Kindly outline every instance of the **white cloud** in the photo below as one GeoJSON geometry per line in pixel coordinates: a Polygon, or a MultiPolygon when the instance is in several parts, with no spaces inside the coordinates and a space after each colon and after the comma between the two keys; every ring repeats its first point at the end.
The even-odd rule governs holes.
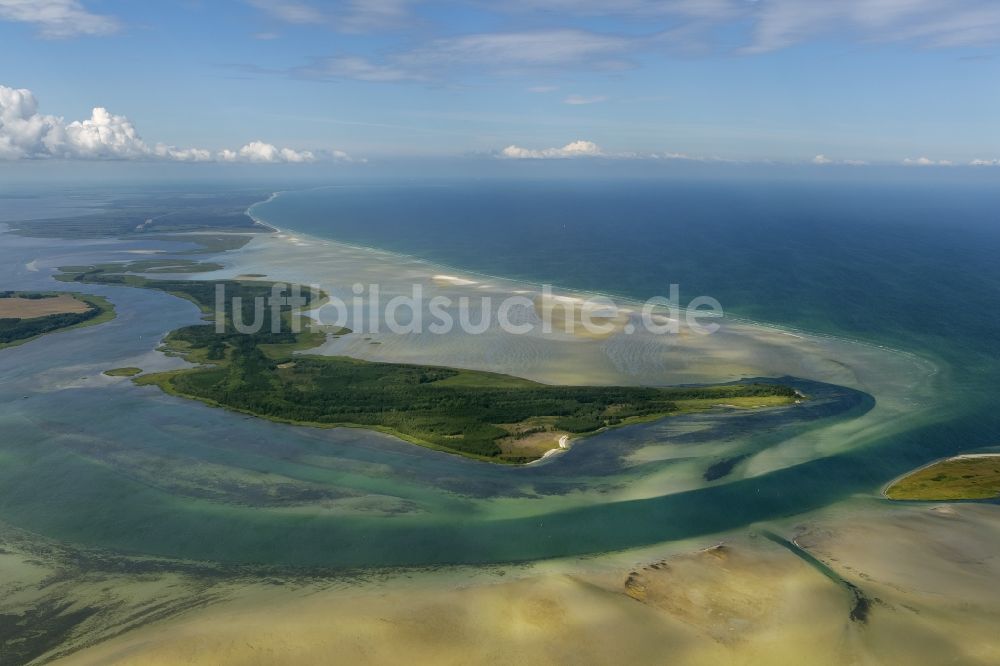
{"type": "Polygon", "coordinates": [[[560,148],[530,149],[524,148],[514,145],[509,145],[501,151],[500,156],[512,159],[559,159],[579,157],[599,157],[605,155],[600,147],[593,142],[582,140],[576,140],[560,148]]]}
{"type": "Polygon", "coordinates": [[[823,154],[818,154],[810,161],[816,165],[836,165],[859,166],[869,165],[867,161],[851,159],[847,159],[839,160],[830,158],[823,154]]]}
{"type": "Polygon", "coordinates": [[[862,40],[881,41],[910,41],[933,48],[986,45],[1000,41],[1000,8],[994,0],[951,0],[947,3],[936,0],[840,0],[833,2],[826,0],[761,0],[748,6],[749,17],[754,23],[754,37],[746,51],[753,53],[777,50],[815,37],[846,29],[862,40]]]}
{"type": "Polygon", "coordinates": [[[0,0],[0,20],[35,24],[43,37],[56,39],[84,35],[106,35],[116,32],[120,27],[118,20],[110,16],[91,13],[77,0],[0,0]]]}
{"type": "Polygon", "coordinates": [[[65,156],[89,158],[135,158],[147,156],[150,152],[128,117],[110,114],[103,106],[92,109],[91,118],[81,121],[74,121],[65,126],[65,156]]]}
{"type": "Polygon", "coordinates": [[[1000,159],[975,159],[970,162],[970,166],[1000,166],[1000,159]]]}
{"type": "Polygon", "coordinates": [[[423,80],[423,76],[417,72],[401,66],[375,63],[363,58],[355,56],[343,56],[323,59],[311,66],[294,70],[296,74],[309,78],[343,78],[363,81],[380,82],[394,82],[412,80],[423,80]]]}
{"type": "Polygon", "coordinates": [[[230,162],[267,163],[277,163],[282,162],[293,163],[310,162],[316,159],[311,151],[296,151],[286,148],[278,148],[272,144],[259,141],[254,141],[245,145],[237,151],[227,150],[220,151],[218,155],[220,160],[230,162]]]}
{"type": "Polygon", "coordinates": [[[653,18],[675,18],[678,24],[663,36],[670,41],[685,37],[711,43],[711,28],[721,25],[750,26],[751,39],[744,52],[759,53],[781,49],[814,38],[840,33],[865,41],[909,41],[932,48],[979,46],[1000,43],[1000,4],[993,0],[623,0],[511,0],[503,5],[508,11],[603,15],[643,21],[653,18]]]}
{"type": "MultiPolygon", "coordinates": [[[[710,52],[714,47],[733,48],[732,35],[746,35],[738,53],[755,54],[770,52],[812,40],[829,39],[868,42],[905,42],[919,47],[944,48],[1000,44],[1000,3],[996,0],[746,0],[513,0],[503,3],[468,0],[495,12],[539,14],[519,21],[524,25],[543,25],[540,18],[563,20],[588,14],[621,18],[642,26],[657,25],[662,32],[599,33],[573,28],[536,29],[454,35],[426,41],[376,57],[345,53],[315,60],[313,65],[266,72],[318,79],[340,78],[382,82],[440,81],[470,73],[539,76],[539,70],[585,69],[595,71],[612,71],[633,67],[635,56],[643,52],[696,54],[710,52]]],[[[413,27],[415,0],[343,0],[333,3],[316,0],[245,0],[283,23],[320,25],[343,32],[360,32],[413,27]]],[[[433,21],[433,12],[421,18],[433,21]]]]}
{"type": "MultiPolygon", "coordinates": [[[[62,118],[39,113],[37,101],[31,90],[12,88],[0,85],[0,160],[57,158],[64,159],[158,159],[185,162],[204,162],[213,161],[263,163],[302,163],[316,160],[314,153],[278,147],[261,141],[252,141],[236,151],[225,149],[215,153],[203,148],[180,148],[160,143],[151,147],[144,142],[132,122],[125,116],[113,114],[103,107],[94,108],[90,118],[66,123],[62,118]]],[[[351,158],[341,151],[331,151],[330,158],[347,161],[351,158]]]]}
{"type": "Polygon", "coordinates": [[[381,29],[407,27],[412,27],[408,24],[410,0],[352,0],[347,3],[347,10],[335,19],[335,24],[340,30],[348,32],[367,32],[381,29]]]}
{"type": "Polygon", "coordinates": [[[322,23],[325,19],[324,14],[317,9],[305,3],[286,0],[248,0],[249,4],[265,12],[275,18],[286,23],[299,24],[322,23]]]}
{"type": "MultiPolygon", "coordinates": [[[[342,55],[317,59],[311,65],[284,70],[292,76],[321,79],[340,78],[379,82],[428,81],[439,79],[445,74],[471,69],[510,73],[537,72],[537,68],[554,68],[573,67],[606,71],[618,70],[632,66],[625,59],[634,39],[616,35],[594,33],[575,29],[537,31],[471,34],[434,40],[411,50],[392,53],[378,61],[355,55],[342,55]]],[[[539,87],[536,92],[548,91],[548,87],[539,87]]]]}
{"type": "Polygon", "coordinates": [[[607,96],[583,96],[574,94],[567,97],[563,100],[563,104],[572,105],[587,105],[607,101],[607,96]]]}
{"type": "Polygon", "coordinates": [[[509,10],[520,11],[559,12],[571,12],[577,14],[638,17],[643,18],[675,14],[701,19],[721,19],[739,15],[739,3],[728,0],[616,0],[612,3],[605,0],[509,0],[503,7],[509,10]]]}
{"type": "Polygon", "coordinates": [[[612,152],[606,151],[592,141],[578,140],[561,147],[537,149],[530,149],[515,145],[509,145],[496,154],[498,158],[515,159],[562,159],[582,157],[597,157],[607,159],[621,160],[682,161],[727,163],[733,160],[712,156],[695,156],[683,153],[673,152],[612,152]]]}
{"type": "Polygon", "coordinates": [[[211,151],[205,149],[191,148],[183,149],[161,143],[157,143],[153,150],[153,154],[161,158],[175,161],[188,162],[206,162],[213,161],[214,158],[211,151]]]}
{"type": "Polygon", "coordinates": [[[558,86],[550,85],[536,85],[528,88],[527,89],[528,92],[539,94],[543,94],[553,92],[559,89],[558,86]]]}
{"type": "MultiPolygon", "coordinates": [[[[576,30],[549,30],[543,31],[474,34],[437,39],[413,50],[391,53],[378,61],[355,55],[342,55],[317,59],[310,65],[284,70],[291,76],[313,79],[349,79],[387,83],[403,81],[433,81],[443,79],[446,74],[470,68],[479,68],[501,73],[521,73],[542,68],[579,67],[606,70],[619,69],[629,65],[621,58],[631,42],[628,38],[576,30]]],[[[532,92],[550,92],[555,87],[537,86],[532,92]]]]}
{"type": "Polygon", "coordinates": [[[450,64],[472,64],[550,66],[576,64],[590,62],[627,51],[632,40],[624,37],[572,29],[558,29],[538,31],[471,34],[457,37],[434,40],[427,45],[405,54],[405,60],[419,66],[450,64]]]}
{"type": "Polygon", "coordinates": [[[327,26],[341,32],[360,33],[392,28],[405,27],[410,17],[409,9],[413,0],[349,0],[338,3],[338,7],[332,10],[323,3],[308,3],[295,0],[246,0],[248,4],[259,9],[278,21],[291,24],[310,24],[327,26]]]}
{"type": "Polygon", "coordinates": [[[905,158],[901,163],[908,166],[952,166],[954,162],[947,160],[933,160],[924,156],[922,156],[914,159],[910,158],[905,158]]]}
{"type": "Polygon", "coordinates": [[[37,114],[37,101],[29,90],[0,86],[0,159],[16,159],[42,152],[47,153],[51,144],[60,140],[61,126],[58,118],[37,114]]]}

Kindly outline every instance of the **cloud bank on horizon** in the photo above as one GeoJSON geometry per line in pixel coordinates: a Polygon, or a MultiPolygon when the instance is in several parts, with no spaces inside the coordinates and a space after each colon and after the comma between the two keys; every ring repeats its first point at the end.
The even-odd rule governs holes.
{"type": "MultiPolygon", "coordinates": [[[[132,122],[126,116],[113,114],[103,107],[94,108],[90,118],[67,123],[60,117],[39,113],[37,101],[32,91],[0,85],[0,160],[53,158],[66,159],[158,159],[187,162],[303,163],[317,160],[313,152],[282,148],[260,141],[252,141],[236,150],[225,149],[215,152],[199,148],[180,148],[160,143],[149,145],[142,139],[132,122]]],[[[336,159],[348,160],[349,156],[341,151],[335,151],[331,156],[336,159]]]]}

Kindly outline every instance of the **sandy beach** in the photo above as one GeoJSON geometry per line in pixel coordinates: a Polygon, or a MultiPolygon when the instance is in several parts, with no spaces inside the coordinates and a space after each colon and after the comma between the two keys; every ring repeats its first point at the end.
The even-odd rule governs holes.
{"type": "Polygon", "coordinates": [[[958,655],[962,664],[992,664],[1000,657],[1000,644],[993,629],[1000,618],[1000,601],[992,591],[1000,563],[992,554],[1000,544],[1000,516],[997,507],[962,505],[887,510],[870,507],[863,515],[848,510],[778,528],[860,588],[874,603],[865,621],[851,620],[849,595],[802,560],[765,539],[743,532],[706,545],[678,544],[580,562],[558,561],[509,570],[447,570],[387,578],[378,582],[288,589],[251,585],[227,592],[228,600],[121,636],[56,663],[69,665],[126,664],[324,664],[334,660],[360,664],[383,664],[410,661],[446,664],[507,664],[622,663],[743,664],[946,663],[958,655]]]}

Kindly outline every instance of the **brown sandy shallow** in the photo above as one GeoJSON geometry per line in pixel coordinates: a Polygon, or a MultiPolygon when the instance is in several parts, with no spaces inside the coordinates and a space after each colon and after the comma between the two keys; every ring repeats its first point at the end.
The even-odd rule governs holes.
{"type": "Polygon", "coordinates": [[[52,298],[30,299],[15,297],[0,299],[0,318],[17,318],[26,319],[61,313],[81,313],[90,310],[90,305],[67,294],[61,294],[52,298]]]}
{"type": "Polygon", "coordinates": [[[1000,507],[969,504],[886,508],[868,503],[862,513],[850,508],[795,524],[772,526],[861,590],[872,603],[866,621],[851,618],[852,598],[845,588],[793,552],[749,531],[724,537],[722,546],[673,545],[579,561],[553,562],[505,570],[447,570],[399,575],[359,584],[278,586],[253,582],[229,587],[224,600],[145,626],[69,656],[58,664],[210,664],[214,665],[291,664],[804,664],[1000,664],[1000,594],[1000,507]]]}

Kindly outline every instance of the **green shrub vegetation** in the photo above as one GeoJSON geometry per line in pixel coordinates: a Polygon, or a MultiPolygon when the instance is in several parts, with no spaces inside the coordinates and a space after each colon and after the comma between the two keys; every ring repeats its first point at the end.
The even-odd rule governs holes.
{"type": "MultiPolygon", "coordinates": [[[[197,368],[143,376],[135,381],[157,385],[167,392],[279,421],[320,426],[357,426],[389,432],[411,442],[472,457],[504,462],[523,462],[532,458],[504,457],[500,443],[526,429],[585,434],[618,425],[661,417],[679,411],[677,401],[754,397],[782,397],[786,403],[795,400],[795,391],[785,386],[758,383],[703,387],[650,388],[642,387],[552,386],[500,374],[422,365],[372,362],[292,353],[321,344],[326,334],[316,331],[291,332],[291,321],[299,315],[283,308],[281,332],[238,333],[233,325],[232,296],[243,298],[243,321],[250,321],[253,298],[270,295],[271,283],[226,281],[225,332],[217,332],[214,324],[190,326],[173,331],[166,340],[167,349],[201,365],[197,368]]],[[[66,276],[76,281],[125,284],[163,290],[192,300],[208,311],[215,306],[215,282],[155,280],[97,269],[66,276]]],[[[303,289],[303,294],[310,302],[322,296],[303,289]]]]}
{"type": "Polygon", "coordinates": [[[1000,497],[1000,454],[991,456],[976,456],[958,457],[940,461],[919,469],[896,481],[887,488],[885,494],[891,500],[931,500],[936,501],[990,499],[1000,497]]]}
{"type": "Polygon", "coordinates": [[[104,374],[111,377],[133,377],[143,372],[141,368],[129,366],[130,367],[124,367],[111,369],[104,371],[104,374]]]}

